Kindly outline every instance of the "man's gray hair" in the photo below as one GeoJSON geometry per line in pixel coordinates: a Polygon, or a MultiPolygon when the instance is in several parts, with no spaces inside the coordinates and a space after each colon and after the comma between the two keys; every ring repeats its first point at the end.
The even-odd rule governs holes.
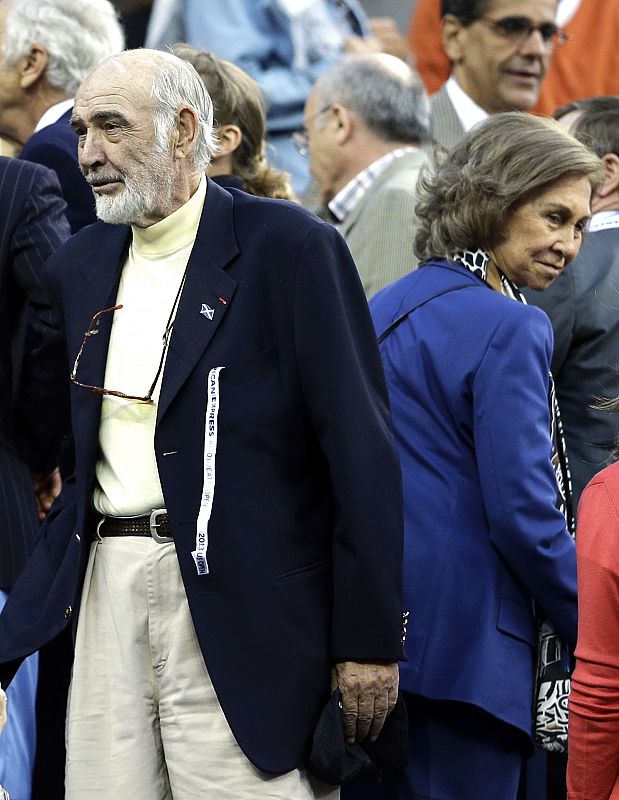
{"type": "Polygon", "coordinates": [[[205,169],[217,151],[217,141],[213,131],[213,104],[202,80],[196,71],[191,65],[171,54],[166,54],[170,60],[157,69],[154,76],[151,94],[154,110],[153,122],[157,144],[162,151],[166,151],[169,145],[171,133],[176,122],[178,112],[184,106],[190,106],[197,116],[199,124],[195,147],[192,153],[190,164],[196,169],[205,169]]]}
{"type": "Polygon", "coordinates": [[[50,85],[73,96],[84,79],[100,62],[124,49],[124,35],[115,10],[109,0],[10,0],[10,8],[6,21],[3,62],[4,66],[11,65],[29,53],[32,45],[38,43],[44,46],[49,56],[45,77],[50,85]]]}
{"type": "Polygon", "coordinates": [[[376,54],[351,54],[343,58],[318,79],[313,88],[320,108],[339,102],[357,114],[368,129],[383,140],[415,144],[421,144],[429,141],[429,120],[430,108],[428,98],[420,78],[415,71],[394,57],[376,54]]]}

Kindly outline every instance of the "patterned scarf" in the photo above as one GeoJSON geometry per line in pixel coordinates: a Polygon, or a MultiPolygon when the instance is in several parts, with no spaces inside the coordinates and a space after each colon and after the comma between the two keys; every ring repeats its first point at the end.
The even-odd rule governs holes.
{"type": "MultiPolygon", "coordinates": [[[[567,752],[568,703],[571,681],[570,657],[569,650],[561,641],[550,624],[545,620],[538,620],[538,648],[535,703],[535,737],[537,745],[548,751],[567,752]]],[[[557,486],[557,507],[565,517],[568,530],[574,539],[575,533],[575,521],[572,505],[571,479],[558,403],[556,397],[552,375],[549,374],[549,391],[550,433],[552,445],[552,460],[557,486]]],[[[460,263],[486,283],[490,256],[484,251],[479,249],[474,251],[464,250],[454,255],[453,260],[460,263]]],[[[519,302],[526,303],[525,298],[516,286],[499,270],[503,294],[519,302]]]]}

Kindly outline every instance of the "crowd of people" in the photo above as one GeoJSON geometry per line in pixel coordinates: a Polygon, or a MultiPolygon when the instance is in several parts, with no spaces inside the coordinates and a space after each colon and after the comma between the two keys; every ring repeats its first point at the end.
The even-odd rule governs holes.
{"type": "Polygon", "coordinates": [[[619,573],[614,536],[619,536],[619,161],[618,4],[609,0],[416,0],[407,38],[390,19],[371,19],[359,0],[0,0],[0,137],[13,156],[0,156],[0,370],[6,382],[0,406],[0,791],[9,800],[193,800],[212,796],[222,800],[608,800],[619,797],[619,573]],[[581,59],[601,25],[594,69],[583,72],[581,59]]]}

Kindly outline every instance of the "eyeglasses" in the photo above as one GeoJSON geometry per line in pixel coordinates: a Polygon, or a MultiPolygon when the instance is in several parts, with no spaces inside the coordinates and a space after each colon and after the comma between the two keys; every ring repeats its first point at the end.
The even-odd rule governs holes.
{"type": "Polygon", "coordinates": [[[132,395],[119,391],[82,383],[77,380],[77,371],[87,343],[91,337],[99,333],[99,324],[102,317],[106,314],[112,313],[123,308],[122,304],[99,311],[94,314],[86,331],[80,348],[77,354],[70,377],[70,383],[82,389],[107,396],[112,396],[148,404],[153,404],[152,396],[163,367],[174,322],[169,320],[162,338],[162,353],[155,377],[146,395],[142,396],[132,395]]]}
{"type": "Polygon", "coordinates": [[[562,45],[569,39],[568,35],[552,22],[547,22],[535,26],[529,17],[509,16],[498,20],[483,16],[476,19],[489,26],[500,36],[509,41],[515,46],[521,45],[530,37],[533,32],[539,32],[545,47],[549,49],[562,45]]]}
{"type": "MultiPolygon", "coordinates": [[[[291,136],[293,143],[297,150],[300,156],[305,157],[309,154],[309,134],[307,129],[305,126],[300,130],[293,132],[291,136]]],[[[325,113],[331,109],[332,105],[330,102],[329,104],[320,109],[307,117],[307,121],[314,119],[325,113]]]]}

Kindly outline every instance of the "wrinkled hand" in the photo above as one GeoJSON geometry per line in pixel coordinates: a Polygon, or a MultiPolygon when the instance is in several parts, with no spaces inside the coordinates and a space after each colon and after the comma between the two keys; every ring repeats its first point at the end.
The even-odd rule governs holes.
{"type": "Polygon", "coordinates": [[[52,503],[60,493],[62,486],[62,482],[59,469],[57,468],[47,475],[41,474],[33,474],[33,488],[36,498],[39,520],[43,520],[51,507],[52,503]]]}
{"type": "Polygon", "coordinates": [[[7,721],[7,712],[6,708],[7,704],[6,695],[0,685],[0,733],[5,725],[7,721]]]}
{"type": "Polygon", "coordinates": [[[400,32],[395,22],[392,18],[384,17],[376,17],[368,20],[369,26],[372,36],[379,44],[381,51],[399,58],[404,61],[408,61],[411,54],[409,49],[407,40],[400,32]]]}
{"type": "Polygon", "coordinates": [[[361,663],[352,661],[336,662],[333,678],[335,685],[339,686],[342,700],[342,713],[346,740],[349,744],[362,741],[369,736],[370,741],[375,741],[383,727],[385,720],[395,705],[397,698],[399,675],[397,662],[385,663],[361,663]]]}

